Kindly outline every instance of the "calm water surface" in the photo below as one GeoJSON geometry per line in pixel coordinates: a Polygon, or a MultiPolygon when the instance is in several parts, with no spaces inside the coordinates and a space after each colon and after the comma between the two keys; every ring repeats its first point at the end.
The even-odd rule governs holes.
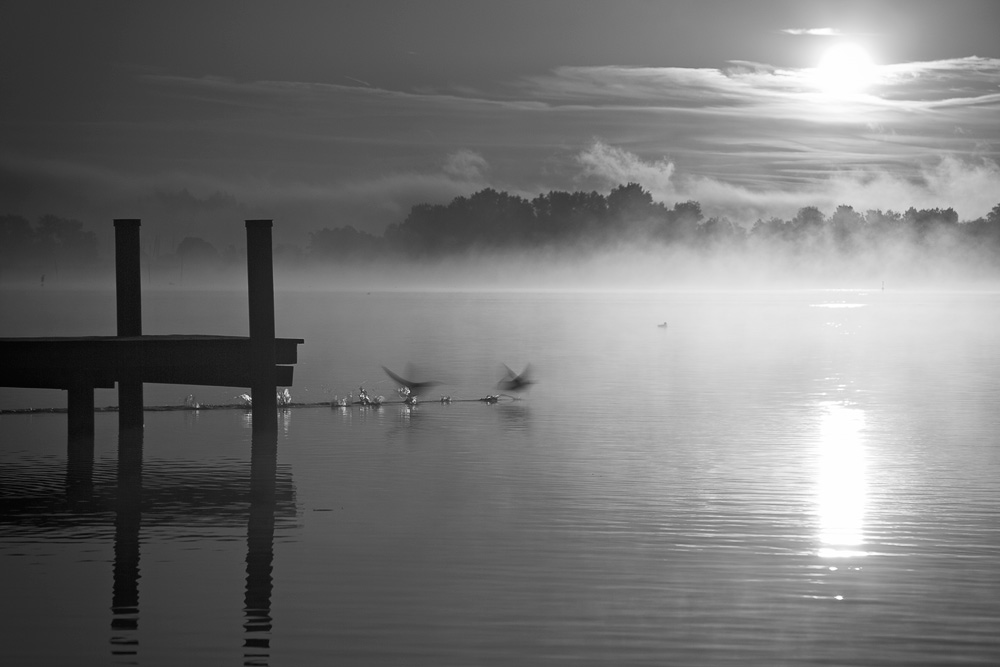
{"type": "MultiPolygon", "coordinates": [[[[243,410],[148,412],[143,434],[119,434],[115,413],[98,413],[93,454],[66,447],[64,414],[0,415],[0,582],[4,664],[539,665],[549,664],[796,665],[997,664],[1000,660],[1000,382],[1000,296],[993,294],[863,292],[857,290],[738,294],[278,294],[278,336],[303,337],[292,395],[297,401],[317,402],[364,387],[395,399],[380,365],[441,380],[440,393],[474,399],[494,392],[501,362],[519,369],[531,361],[538,383],[522,401],[341,409],[302,407],[281,412],[277,437],[255,439],[243,410]]],[[[113,334],[114,294],[0,294],[1,336],[113,334]]],[[[145,332],[246,334],[245,294],[156,292],[144,295],[145,332]]],[[[243,390],[146,385],[146,404],[177,404],[190,392],[204,403],[224,403],[243,390]]],[[[65,405],[61,392],[0,390],[0,407],[65,405]]],[[[97,391],[97,405],[114,404],[114,391],[97,391]]]]}

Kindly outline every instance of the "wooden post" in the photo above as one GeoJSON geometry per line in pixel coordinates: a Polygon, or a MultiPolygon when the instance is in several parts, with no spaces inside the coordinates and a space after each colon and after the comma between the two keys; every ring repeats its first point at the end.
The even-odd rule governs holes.
{"type": "Polygon", "coordinates": [[[250,347],[251,347],[252,415],[253,431],[277,430],[276,367],[275,328],[271,220],[246,220],[250,347]]]}
{"type": "MultiPolygon", "coordinates": [[[[142,336],[141,297],[140,241],[139,230],[141,221],[137,219],[115,219],[116,284],[117,334],[120,337],[142,336]]],[[[126,376],[118,379],[119,399],[119,429],[143,428],[143,387],[138,375],[131,377],[126,376]]],[[[137,366],[141,363],[141,359],[136,359],[132,362],[137,366]]]]}
{"type": "Polygon", "coordinates": [[[141,222],[139,219],[114,219],[115,231],[117,336],[138,336],[142,334],[141,315],[141,296],[140,241],[139,230],[141,222]]]}

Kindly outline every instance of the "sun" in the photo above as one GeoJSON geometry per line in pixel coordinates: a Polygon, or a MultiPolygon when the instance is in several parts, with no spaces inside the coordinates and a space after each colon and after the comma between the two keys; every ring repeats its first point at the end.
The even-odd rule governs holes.
{"type": "Polygon", "coordinates": [[[877,72],[877,67],[868,53],[863,47],[852,43],[843,43],[832,47],[825,52],[818,65],[813,71],[814,83],[824,94],[836,98],[850,97],[861,93],[874,82],[877,72]]]}

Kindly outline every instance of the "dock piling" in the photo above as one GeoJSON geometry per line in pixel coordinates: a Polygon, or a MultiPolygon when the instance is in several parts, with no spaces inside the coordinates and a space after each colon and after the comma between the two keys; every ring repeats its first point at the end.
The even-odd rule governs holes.
{"type": "MultiPolygon", "coordinates": [[[[115,219],[116,304],[117,312],[117,336],[122,337],[142,336],[141,275],[140,263],[141,249],[139,230],[141,221],[137,219],[115,219]]],[[[143,385],[138,373],[126,373],[118,382],[119,406],[119,429],[143,428],[143,385]]],[[[129,365],[137,370],[141,366],[142,358],[135,358],[129,365]]]]}
{"type": "Polygon", "coordinates": [[[277,385],[272,247],[272,220],[246,220],[249,320],[249,327],[251,354],[252,424],[255,432],[277,429],[277,408],[276,389],[277,385]]]}

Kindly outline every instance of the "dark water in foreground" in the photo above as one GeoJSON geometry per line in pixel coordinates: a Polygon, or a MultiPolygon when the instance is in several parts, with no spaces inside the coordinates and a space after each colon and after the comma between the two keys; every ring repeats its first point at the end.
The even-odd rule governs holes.
{"type": "MultiPolygon", "coordinates": [[[[1000,376],[1000,296],[987,294],[904,294],[844,291],[765,294],[279,295],[279,335],[305,337],[292,393],[295,400],[316,401],[365,386],[394,399],[380,364],[402,371],[408,361],[446,383],[439,392],[472,399],[493,392],[501,361],[518,368],[531,361],[539,381],[525,400],[491,405],[476,402],[362,409],[297,408],[282,412],[277,437],[254,440],[244,411],[147,412],[144,434],[119,436],[115,413],[98,414],[94,456],[65,447],[65,414],[0,415],[0,623],[4,664],[183,664],[532,665],[536,664],[825,665],[997,664],[1000,660],[1000,376]]],[[[145,295],[148,333],[245,333],[245,305],[239,294],[145,295]]],[[[43,331],[7,328],[1,335],[105,333],[104,295],[79,296],[97,306],[43,331]]],[[[204,403],[225,402],[238,390],[147,386],[146,403],[174,403],[191,391],[204,403]]],[[[3,407],[63,403],[59,393],[3,391],[3,407]]],[[[98,394],[97,405],[115,402],[109,391],[98,394]]],[[[5,314],[18,297],[2,296],[5,314]]]]}

